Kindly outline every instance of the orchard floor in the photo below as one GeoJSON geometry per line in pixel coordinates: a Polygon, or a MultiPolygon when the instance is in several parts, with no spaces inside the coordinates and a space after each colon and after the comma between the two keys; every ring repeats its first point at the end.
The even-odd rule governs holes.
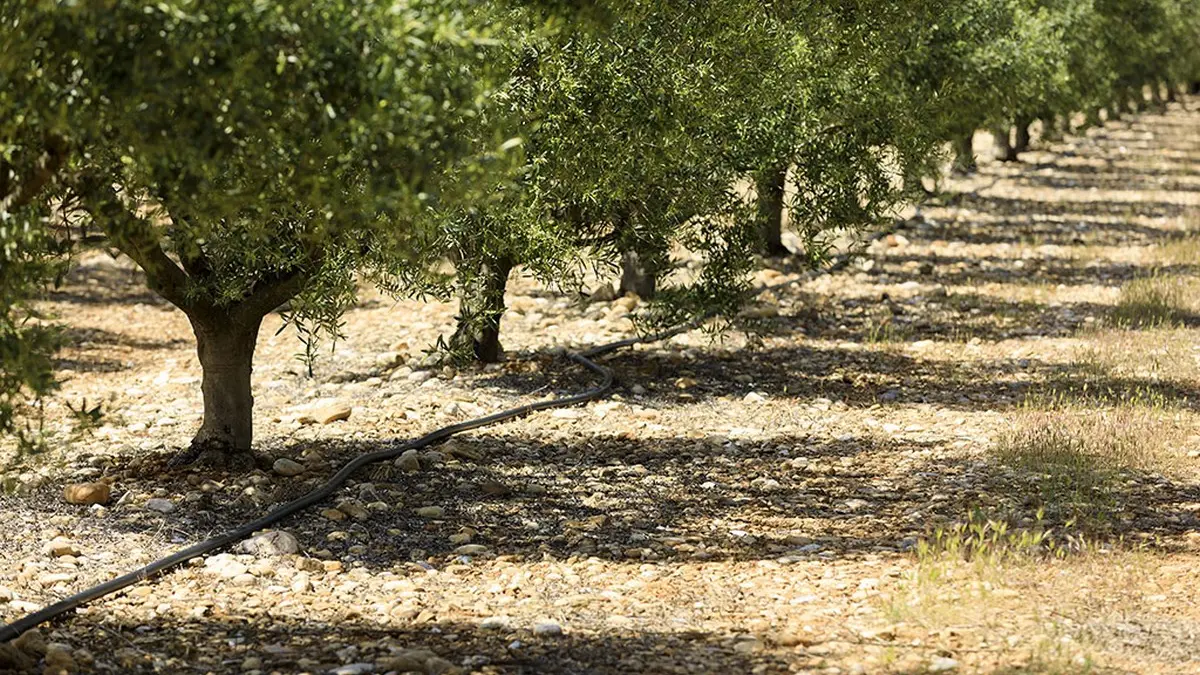
{"type": "MultiPolygon", "coordinates": [[[[612,397],[583,407],[544,413],[468,434],[411,474],[391,466],[357,475],[338,500],[285,522],[302,554],[266,559],[234,553],[213,557],[101,601],[41,631],[69,653],[80,673],[386,672],[424,648],[466,672],[495,673],[1175,673],[1200,672],[1200,330],[1194,287],[1173,280],[1200,265],[1200,99],[1189,103],[1037,148],[1016,165],[984,162],[977,176],[946,183],[947,195],[870,246],[866,256],[840,272],[811,279],[787,262],[769,261],[760,284],[795,283],[764,294],[747,313],[759,332],[714,338],[700,331],[607,358],[620,381],[612,397]],[[1121,460],[1083,468],[1065,488],[1054,465],[1027,463],[1029,439],[1058,430],[1121,460]],[[1127,283],[1164,288],[1173,321],[1155,328],[1122,328],[1112,318],[1127,283]],[[992,552],[965,556],[970,530],[927,549],[938,528],[990,520],[1012,527],[992,552]],[[1027,539],[1047,528],[1058,555],[1027,539]]],[[[185,445],[199,421],[199,372],[185,319],[144,290],[127,264],[92,255],[51,302],[75,341],[59,360],[65,395],[48,405],[52,437],[66,427],[64,402],[103,403],[103,427],[8,468],[0,534],[0,618],[7,620],[263,513],[328,478],[346,459],[458,420],[586,386],[589,380],[550,349],[598,343],[629,335],[632,299],[586,304],[520,280],[512,287],[503,334],[510,358],[499,368],[420,368],[423,350],[451,331],[455,306],[368,298],[346,317],[346,340],[307,377],[295,338],[272,316],[263,330],[255,371],[258,448],[305,464],[301,476],[162,470],[163,458],[185,445]],[[103,476],[113,479],[114,498],[106,508],[67,505],[62,485],[103,476]],[[306,426],[298,418],[321,398],[353,406],[347,421],[306,426]],[[53,558],[43,549],[55,536],[68,538],[80,555],[53,558]],[[172,501],[169,514],[145,508],[150,497],[172,501]]]]}

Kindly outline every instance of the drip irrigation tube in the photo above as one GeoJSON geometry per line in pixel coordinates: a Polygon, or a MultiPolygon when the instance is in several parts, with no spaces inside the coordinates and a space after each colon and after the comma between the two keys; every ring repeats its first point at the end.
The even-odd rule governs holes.
{"type": "Polygon", "coordinates": [[[653,335],[630,338],[595,347],[579,353],[566,353],[567,357],[600,377],[599,384],[577,394],[531,403],[441,428],[392,448],[364,454],[350,461],[323,485],[255,520],[155,561],[126,574],[72,595],[0,628],[0,644],[12,640],[38,625],[56,618],[85,604],[179,566],[194,558],[226,547],[328,498],[357,471],[367,465],[397,458],[406,450],[422,448],[445,440],[457,434],[521,417],[537,411],[571,406],[602,397],[613,385],[613,374],[609,369],[595,362],[594,358],[626,347],[668,338],[690,328],[693,323],[653,335]]]}
{"type": "MultiPolygon", "coordinates": [[[[537,411],[566,407],[590,401],[602,396],[613,386],[613,374],[609,369],[595,362],[594,358],[628,347],[665,340],[701,325],[710,316],[702,315],[688,322],[655,334],[632,337],[600,345],[581,352],[565,352],[568,358],[602,378],[598,384],[578,394],[531,403],[440,428],[416,439],[404,442],[392,448],[364,454],[350,461],[323,485],[255,520],[155,561],[126,574],[72,595],[0,628],[0,644],[8,642],[39,625],[59,617],[90,602],[184,564],[188,561],[246,539],[255,533],[328,498],[357,471],[367,465],[397,458],[406,450],[422,448],[443,441],[457,434],[521,417],[537,411]]],[[[844,268],[853,256],[841,255],[825,268],[783,283],[760,287],[751,292],[751,297],[783,288],[816,276],[844,268]]]]}

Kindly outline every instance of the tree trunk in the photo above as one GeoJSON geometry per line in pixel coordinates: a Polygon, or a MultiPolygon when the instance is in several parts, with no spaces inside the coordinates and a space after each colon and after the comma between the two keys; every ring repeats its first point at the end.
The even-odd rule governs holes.
{"type": "Polygon", "coordinates": [[[1151,95],[1151,103],[1153,108],[1161,111],[1167,106],[1162,94],[1160,83],[1155,82],[1150,85],[1151,95]]]}
{"type": "Polygon", "coordinates": [[[761,231],[764,242],[763,255],[774,257],[790,255],[790,251],[782,244],[782,233],[785,210],[785,195],[788,166],[770,168],[758,177],[756,188],[761,231]]]}
{"type": "Polygon", "coordinates": [[[1005,162],[1012,162],[1017,161],[1018,157],[1014,147],[1011,142],[1011,128],[1007,125],[1002,125],[995,128],[993,132],[995,140],[995,158],[1000,161],[1005,162]]]}
{"type": "Polygon", "coordinates": [[[1179,92],[1176,83],[1168,81],[1164,83],[1166,89],[1167,95],[1166,99],[1168,103],[1177,103],[1179,98],[1179,92]]]}
{"type": "Polygon", "coordinates": [[[657,275],[654,270],[648,268],[643,258],[637,251],[629,250],[622,254],[622,274],[618,294],[623,295],[633,293],[644,299],[653,298],[656,292],[657,282],[657,275]]]}
{"type": "Polygon", "coordinates": [[[251,448],[253,437],[253,397],[251,393],[251,378],[253,358],[262,317],[240,323],[233,321],[226,312],[210,313],[194,313],[189,316],[197,342],[197,351],[202,370],[202,389],[204,409],[203,423],[192,441],[192,450],[196,455],[211,454],[228,455],[248,453],[251,448]]]}
{"type": "Polygon", "coordinates": [[[977,167],[973,147],[973,132],[968,132],[954,140],[954,144],[955,156],[953,166],[953,170],[957,172],[966,174],[974,172],[977,167]]]}
{"type": "Polygon", "coordinates": [[[1033,122],[1030,118],[1018,117],[1016,121],[1015,141],[1013,148],[1014,153],[1018,155],[1021,153],[1028,152],[1031,144],[1031,133],[1030,129],[1033,122]]]}
{"type": "Polygon", "coordinates": [[[476,360],[486,363],[494,363],[501,360],[503,350],[499,340],[501,319],[505,310],[504,295],[508,278],[514,266],[512,259],[506,256],[495,261],[482,264],[476,276],[460,292],[460,310],[457,329],[451,340],[451,348],[457,354],[471,354],[476,360]]]}
{"type": "Polygon", "coordinates": [[[1191,81],[1189,90],[1190,94],[1195,95],[1200,95],[1200,80],[1191,81]]]}
{"type": "MultiPolygon", "coordinates": [[[[1041,136],[1045,142],[1057,142],[1062,140],[1063,136],[1063,128],[1059,126],[1059,120],[1057,115],[1049,114],[1042,119],[1043,124],[1041,136]]],[[[1026,133],[1028,133],[1028,126],[1026,133]]]]}

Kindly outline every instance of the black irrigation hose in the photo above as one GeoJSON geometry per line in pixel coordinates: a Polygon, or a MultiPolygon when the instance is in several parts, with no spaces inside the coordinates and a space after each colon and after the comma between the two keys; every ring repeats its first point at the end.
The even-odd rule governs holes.
{"type": "Polygon", "coordinates": [[[611,370],[595,362],[593,358],[627,347],[668,338],[685,331],[698,322],[693,322],[655,335],[630,338],[598,346],[579,353],[566,353],[568,358],[601,377],[599,384],[578,394],[532,403],[444,427],[390,449],[368,453],[351,460],[323,485],[253,521],[160,559],[136,570],[68,597],[0,628],[0,643],[11,641],[31,629],[92,601],[184,564],[190,560],[236,543],[292,515],[328,498],[358,470],[367,465],[396,458],[407,450],[422,448],[445,440],[457,434],[521,417],[537,411],[574,405],[601,397],[613,386],[613,375],[611,370]]]}
{"type": "MultiPolygon", "coordinates": [[[[134,571],[77,593],[0,628],[0,643],[11,641],[31,629],[92,601],[184,564],[188,561],[243,540],[263,529],[328,498],[363,466],[396,458],[407,450],[425,447],[445,440],[457,434],[521,417],[540,410],[566,407],[599,398],[613,386],[613,374],[609,369],[595,362],[593,358],[627,347],[664,340],[696,327],[709,317],[701,316],[693,320],[656,334],[628,338],[598,346],[579,353],[566,353],[567,357],[601,377],[599,384],[578,394],[532,403],[444,427],[390,449],[367,453],[350,461],[323,485],[253,521],[148,564],[134,571]]],[[[843,268],[849,263],[851,256],[841,256],[819,273],[826,273],[843,268]]],[[[779,289],[805,279],[803,274],[799,279],[757,289],[751,295],[779,289]]]]}

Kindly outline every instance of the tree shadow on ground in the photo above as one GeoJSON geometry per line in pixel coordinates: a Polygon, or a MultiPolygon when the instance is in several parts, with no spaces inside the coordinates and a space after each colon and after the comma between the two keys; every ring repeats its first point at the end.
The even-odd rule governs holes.
{"type": "MultiPolygon", "coordinates": [[[[118,620],[100,623],[91,617],[80,617],[57,628],[65,642],[89,651],[93,658],[87,673],[146,673],[179,672],[239,673],[246,658],[259,659],[261,673],[330,673],[349,664],[379,664],[352,672],[396,672],[397,658],[422,649],[464,672],[483,672],[509,675],[658,673],[686,675],[692,673],[789,673],[789,665],[810,663],[801,649],[747,650],[736,646],[748,637],[682,629],[676,632],[637,628],[637,620],[628,628],[615,628],[601,633],[568,631],[559,637],[535,636],[527,625],[504,630],[487,630],[462,620],[437,620],[423,623],[373,620],[360,615],[334,622],[303,617],[269,616],[263,611],[248,611],[245,616],[195,619],[168,615],[137,623],[118,620]]],[[[412,661],[418,672],[439,673],[448,672],[419,666],[424,654],[412,661]]]]}
{"type": "MultiPolygon", "coordinates": [[[[892,283],[901,283],[908,279],[959,286],[981,283],[1009,284],[1015,287],[1042,285],[1077,287],[1098,285],[1115,286],[1147,275],[1147,266],[1131,263],[1088,261],[1076,261],[1055,257],[1010,258],[984,255],[970,257],[928,253],[924,254],[890,254],[868,274],[876,276],[886,275],[892,283]],[[927,263],[932,266],[928,274],[922,274],[918,267],[927,263]]],[[[1195,274],[1200,266],[1187,264],[1168,264],[1154,267],[1155,272],[1164,276],[1195,274]]]]}
{"type": "MultiPolygon", "coordinates": [[[[640,404],[661,409],[741,398],[754,391],[776,399],[800,402],[826,399],[859,408],[898,404],[935,404],[943,408],[970,411],[1011,409],[1050,386],[1058,387],[1067,402],[1086,395],[1080,402],[1096,400],[1081,385],[1086,382],[1088,391],[1144,392],[1171,405],[1193,408],[1200,404],[1200,386],[1160,379],[1098,372],[1088,363],[1055,364],[1025,357],[994,360],[926,359],[883,345],[876,346],[847,342],[839,345],[805,344],[754,349],[752,358],[727,352],[687,354],[669,350],[621,352],[602,361],[615,373],[619,393],[640,404]],[[640,394],[632,394],[634,384],[645,390],[640,394]]],[[[586,389],[591,381],[578,367],[563,359],[546,359],[540,371],[534,374],[502,373],[480,375],[476,385],[512,392],[565,395],[586,389]]]]}
{"type": "Polygon", "coordinates": [[[192,340],[176,338],[170,339],[146,339],[122,333],[116,333],[102,328],[90,327],[65,326],[61,333],[63,338],[69,346],[77,349],[90,350],[110,349],[114,347],[120,347],[139,350],[169,349],[183,345],[190,345],[192,340]]]}
{"type": "Polygon", "coordinates": [[[125,258],[97,257],[73,266],[61,287],[50,290],[47,294],[47,299],[54,302],[89,305],[144,305],[168,307],[167,301],[146,287],[144,274],[125,258]]]}
{"type": "MultiPolygon", "coordinates": [[[[305,553],[375,573],[416,565],[432,571],[504,554],[515,561],[601,559],[636,565],[651,563],[772,560],[783,564],[908,550],[936,528],[967,520],[972,513],[1032,528],[1040,510],[1046,514],[1042,525],[1077,533],[1082,526],[1093,540],[1139,542],[1171,548],[1200,526],[1195,504],[1200,500],[1200,486],[1141,471],[1128,471],[1107,484],[1103,511],[1071,526],[1075,504],[1048,499],[1041,475],[1007,467],[996,460],[953,452],[947,445],[898,431],[859,436],[765,435],[752,440],[600,437],[558,440],[517,436],[477,436],[461,440],[480,459],[431,463],[422,472],[381,479],[366,471],[324,509],[347,498],[373,505],[361,519],[330,520],[315,509],[281,522],[278,527],[296,535],[305,553]],[[468,531],[484,552],[463,553],[451,536],[468,531]],[[436,517],[421,517],[415,509],[438,505],[444,511],[436,517]],[[485,488],[487,482],[504,486],[505,492],[485,488]]],[[[88,551],[92,537],[111,539],[125,533],[174,537],[178,548],[262,514],[271,504],[252,509],[232,505],[244,489],[237,486],[206,505],[185,502],[171,515],[115,508],[101,521],[82,519],[70,536],[88,551]]],[[[40,494],[5,504],[6,512],[57,518],[87,507],[65,507],[40,494]]],[[[265,475],[259,487],[290,482],[305,489],[327,478],[332,469],[298,481],[265,475]]],[[[324,449],[336,465],[358,453],[356,448],[329,444],[324,449]]],[[[84,569],[74,584],[79,587],[105,580],[84,569]]],[[[25,599],[49,601],[48,592],[21,589],[25,599]]],[[[41,545],[27,536],[26,548],[41,545]]]]}
{"type": "MultiPolygon", "coordinates": [[[[1118,201],[1099,199],[1088,201],[1054,201],[1005,196],[985,195],[969,192],[954,193],[944,200],[943,206],[967,209],[993,217],[1027,219],[1033,216],[1057,216],[1080,220],[1102,217],[1127,218],[1131,216],[1154,218],[1174,218],[1187,214],[1193,207],[1179,203],[1149,200],[1143,201],[1118,201]]],[[[1164,230],[1123,222],[1115,222],[1096,225],[1100,229],[1148,238],[1162,235],[1164,230]]]]}
{"type": "Polygon", "coordinates": [[[1200,177],[1200,170],[1193,165],[1180,163],[1140,166],[1135,169],[1119,167],[1113,159],[1106,159],[1104,166],[1073,163],[1065,164],[1059,161],[1031,162],[1023,165],[1024,172],[1015,178],[1022,179],[1028,174],[1078,176],[1085,180],[1094,177],[1107,177],[1117,173],[1122,177],[1128,176],[1136,180],[1148,180],[1165,177],[1170,178],[1200,177]]]}
{"type": "Polygon", "coordinates": [[[1170,180],[1169,175],[1118,170],[1086,172],[1078,171],[1073,167],[1068,168],[1060,167],[1051,174],[1024,173],[1013,178],[1016,184],[1037,187],[1063,189],[1128,190],[1152,192],[1190,193],[1200,191],[1200,184],[1194,181],[1170,180]]]}

